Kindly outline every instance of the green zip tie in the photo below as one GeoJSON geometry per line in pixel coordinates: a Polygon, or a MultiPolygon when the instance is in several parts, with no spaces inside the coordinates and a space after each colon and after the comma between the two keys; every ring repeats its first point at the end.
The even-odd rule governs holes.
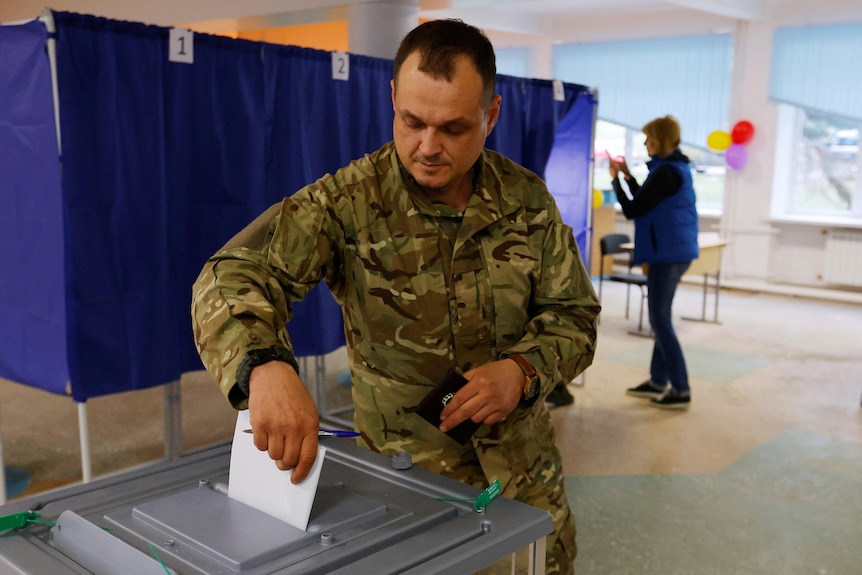
{"type": "Polygon", "coordinates": [[[499,479],[497,479],[486,488],[477,498],[473,509],[478,513],[483,513],[488,504],[501,493],[501,488],[499,479]]]}
{"type": "Polygon", "coordinates": [[[483,513],[488,504],[501,493],[501,488],[499,480],[495,480],[489,487],[482,491],[476,499],[461,498],[441,497],[435,498],[436,500],[441,501],[465,502],[474,504],[474,510],[478,513],[483,513]]]}
{"type": "Polygon", "coordinates": [[[19,529],[24,527],[29,523],[34,522],[38,519],[39,515],[37,512],[31,511],[26,511],[19,513],[13,514],[0,517],[0,532],[12,529],[19,529]]]}
{"type": "Polygon", "coordinates": [[[162,560],[156,551],[156,550],[151,542],[149,545],[149,547],[152,553],[168,575],[171,575],[170,571],[166,565],[162,560]]]}

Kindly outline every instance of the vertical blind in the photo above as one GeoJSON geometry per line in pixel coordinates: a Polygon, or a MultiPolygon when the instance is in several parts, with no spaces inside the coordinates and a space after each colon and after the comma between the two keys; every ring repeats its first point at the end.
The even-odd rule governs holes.
{"type": "Polygon", "coordinates": [[[495,49],[496,63],[497,74],[500,74],[521,77],[532,77],[531,50],[525,47],[516,47],[518,48],[495,49]]]}
{"type": "Polygon", "coordinates": [[[733,50],[732,36],[728,34],[560,45],[554,47],[552,53],[552,69],[554,76],[568,82],[575,82],[597,88],[599,97],[598,118],[639,130],[645,123],[657,117],[672,114],[681,122],[683,143],[706,148],[707,135],[714,130],[727,129],[733,50]]]}
{"type": "Polygon", "coordinates": [[[784,28],[777,29],[774,36],[770,83],[770,98],[776,101],[855,119],[862,119],[862,23],[837,25],[784,28]]]}

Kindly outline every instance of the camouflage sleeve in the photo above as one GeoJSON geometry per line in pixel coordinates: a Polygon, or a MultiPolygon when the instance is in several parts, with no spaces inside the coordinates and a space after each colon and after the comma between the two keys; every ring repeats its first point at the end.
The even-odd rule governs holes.
{"type": "Polygon", "coordinates": [[[547,230],[543,238],[541,276],[531,298],[531,318],[526,327],[525,336],[506,353],[522,353],[540,374],[543,395],[549,393],[557,383],[567,383],[585,370],[593,361],[597,337],[597,317],[601,308],[570,227],[564,223],[552,197],[548,194],[549,202],[545,213],[547,230]]]}
{"type": "Polygon", "coordinates": [[[193,287],[191,312],[196,345],[204,366],[213,377],[234,407],[245,408],[248,395],[237,386],[237,372],[248,352],[268,348],[284,348],[292,354],[292,346],[285,325],[292,316],[292,304],[302,299],[321,279],[332,261],[331,236],[337,234],[328,224],[328,197],[318,188],[310,186],[270,208],[232,239],[217,253],[207,261],[193,287]]]}

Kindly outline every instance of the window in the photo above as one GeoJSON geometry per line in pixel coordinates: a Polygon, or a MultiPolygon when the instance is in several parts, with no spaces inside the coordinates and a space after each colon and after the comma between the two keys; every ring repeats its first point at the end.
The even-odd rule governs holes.
{"type": "MultiPolygon", "coordinates": [[[[594,187],[601,190],[608,190],[612,189],[608,168],[608,155],[625,157],[632,175],[642,183],[648,174],[646,163],[649,159],[644,143],[645,137],[639,130],[635,130],[603,120],[598,120],[596,124],[594,178],[594,187]]],[[[694,188],[697,196],[698,212],[720,213],[723,202],[726,164],[722,156],[705,149],[684,144],[679,149],[691,159],[694,188]]]]}
{"type": "Polygon", "coordinates": [[[776,159],[775,189],[773,193],[773,217],[785,217],[826,220],[830,218],[862,218],[862,181],[860,177],[862,162],[859,147],[862,122],[795,106],[781,105],[779,119],[779,135],[776,159]]]}
{"type": "Polygon", "coordinates": [[[774,35],[770,82],[770,99],[779,104],[779,115],[771,212],[772,218],[856,226],[862,224],[862,182],[860,176],[859,136],[862,131],[862,68],[856,65],[862,45],[862,23],[778,28],[774,35]]]}

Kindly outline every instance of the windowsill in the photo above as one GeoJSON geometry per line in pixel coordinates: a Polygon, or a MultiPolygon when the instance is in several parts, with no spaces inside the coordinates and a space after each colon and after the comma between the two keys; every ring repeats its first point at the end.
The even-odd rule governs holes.
{"type": "MultiPolygon", "coordinates": [[[[704,208],[698,207],[697,212],[698,216],[702,218],[714,218],[719,219],[723,216],[723,212],[721,208],[704,208]]],[[[622,214],[622,210],[620,205],[617,201],[613,205],[615,210],[618,214],[622,214]]]]}
{"type": "Polygon", "coordinates": [[[769,218],[770,223],[777,224],[792,224],[818,226],[842,227],[855,228],[862,228],[862,219],[848,216],[830,216],[800,215],[798,216],[784,215],[782,216],[773,216],[769,218]]]}
{"type": "Polygon", "coordinates": [[[722,208],[718,208],[698,207],[697,212],[699,217],[706,218],[721,218],[723,214],[722,208]]]}

